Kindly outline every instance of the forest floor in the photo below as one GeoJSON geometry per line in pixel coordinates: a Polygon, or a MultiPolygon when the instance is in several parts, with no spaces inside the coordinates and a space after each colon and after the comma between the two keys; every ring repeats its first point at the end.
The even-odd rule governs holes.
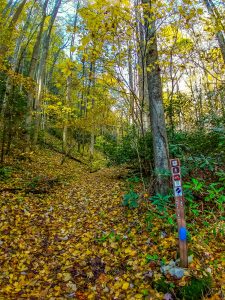
{"type": "MultiPolygon", "coordinates": [[[[225,291],[225,254],[224,236],[213,235],[210,228],[205,229],[200,226],[193,235],[189,246],[192,257],[188,268],[181,279],[176,279],[169,275],[164,276],[161,271],[160,266],[176,259],[177,253],[177,244],[176,231],[170,229],[170,225],[157,218],[152,218],[150,228],[146,225],[146,216],[150,208],[145,193],[140,196],[141,202],[139,207],[134,210],[121,206],[123,196],[127,189],[127,182],[123,179],[118,179],[124,170],[113,168],[104,169],[91,174],[87,167],[68,159],[60,166],[61,155],[47,150],[41,150],[29,161],[8,162],[0,187],[1,226],[0,231],[0,259],[1,263],[0,282],[0,299],[100,299],[177,299],[173,292],[178,288],[182,289],[193,277],[202,278],[210,273],[213,279],[210,294],[206,295],[204,299],[224,299],[225,291]],[[211,238],[207,243],[203,237],[211,238]]],[[[137,190],[142,188],[137,184],[137,190]]]]}

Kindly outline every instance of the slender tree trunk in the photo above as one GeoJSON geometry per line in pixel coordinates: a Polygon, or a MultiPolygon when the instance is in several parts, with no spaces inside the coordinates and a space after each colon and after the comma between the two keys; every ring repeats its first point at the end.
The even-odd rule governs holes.
{"type": "MultiPolygon", "coordinates": [[[[29,73],[28,75],[31,79],[35,80],[35,74],[36,72],[39,59],[41,47],[41,43],[46,16],[46,12],[49,0],[46,0],[44,3],[42,13],[42,19],[40,25],[39,30],[33,50],[29,69],[29,73]]],[[[28,152],[31,146],[32,125],[32,123],[33,117],[32,117],[34,105],[34,97],[33,92],[30,91],[28,94],[27,110],[26,125],[26,131],[27,129],[26,136],[26,141],[27,145],[26,148],[28,152]]]]}
{"type": "MultiPolygon", "coordinates": [[[[151,126],[153,138],[154,160],[154,164],[156,176],[156,192],[163,194],[168,194],[168,179],[165,175],[165,172],[169,170],[169,160],[168,145],[166,128],[162,95],[162,86],[160,73],[160,69],[158,63],[158,53],[156,31],[154,17],[147,8],[145,15],[145,20],[146,40],[147,46],[146,57],[146,61],[147,67],[151,67],[151,70],[147,72],[148,84],[149,98],[150,114],[151,126]],[[153,19],[150,25],[146,18],[153,19]]],[[[143,4],[149,3],[149,10],[151,7],[151,3],[147,0],[143,0],[143,4]]]]}
{"type": "MultiPolygon", "coordinates": [[[[204,0],[204,2],[207,8],[208,12],[212,19],[216,27],[219,27],[219,25],[222,25],[220,18],[221,18],[214,4],[211,0],[204,0]]],[[[224,32],[221,30],[216,30],[216,37],[218,41],[219,46],[221,50],[222,55],[224,63],[225,63],[225,41],[224,32]]]]}
{"type": "Polygon", "coordinates": [[[3,126],[2,132],[1,147],[1,164],[2,164],[4,163],[5,149],[6,131],[6,124],[4,121],[3,126]]]}
{"type": "MultiPolygon", "coordinates": [[[[135,8],[136,28],[136,35],[137,51],[138,73],[138,94],[140,103],[141,111],[141,118],[143,125],[143,132],[149,130],[150,126],[149,106],[149,102],[148,87],[147,80],[146,59],[146,51],[145,42],[144,38],[143,25],[141,22],[141,12],[136,9],[135,8]]],[[[139,0],[138,0],[136,4],[136,5],[140,5],[139,0]]]]}
{"type": "Polygon", "coordinates": [[[46,17],[46,12],[49,0],[46,0],[44,3],[42,13],[42,19],[40,25],[38,34],[36,40],[33,50],[30,64],[29,71],[29,78],[30,76],[33,80],[34,78],[35,72],[38,61],[39,58],[41,41],[44,27],[44,25],[46,17]]]}
{"type": "MultiPolygon", "coordinates": [[[[3,130],[4,132],[2,140],[2,151],[4,151],[4,144],[7,143],[7,147],[6,152],[8,152],[9,154],[11,144],[13,137],[12,131],[13,121],[13,115],[12,108],[13,110],[12,97],[13,89],[14,85],[12,80],[10,76],[9,75],[6,81],[6,87],[2,105],[1,114],[3,126],[3,130]],[[6,129],[7,127],[7,131],[6,133],[6,129]]],[[[30,24],[31,17],[33,8],[33,6],[32,5],[28,14],[27,19],[24,25],[21,33],[18,39],[17,40],[15,49],[13,57],[9,57],[9,61],[11,64],[12,71],[16,72],[18,64],[19,55],[22,42],[25,34],[30,24]]],[[[16,11],[13,17],[13,22],[17,22],[18,19],[23,9],[26,2],[27,1],[23,1],[19,6],[16,11]]],[[[12,28],[14,24],[12,24],[8,27],[12,28]]],[[[2,160],[4,156],[4,153],[2,153],[2,160]]]]}
{"type": "Polygon", "coordinates": [[[28,0],[23,0],[19,5],[12,18],[10,23],[9,27],[13,29],[14,28],[15,28],[17,22],[22,12],[27,1],[28,0]]]}
{"type": "MultiPolygon", "coordinates": [[[[68,114],[64,122],[63,131],[63,150],[66,154],[67,151],[68,141],[68,125],[69,117],[68,114]]],[[[67,82],[66,101],[66,105],[71,106],[71,91],[72,77],[70,74],[67,78],[67,82]]],[[[73,54],[72,47],[74,47],[75,43],[75,33],[73,33],[71,38],[70,51],[70,60],[73,61],[73,54]]],[[[76,28],[77,24],[78,14],[78,10],[80,5],[80,1],[78,1],[77,4],[73,27],[76,28]]]]}
{"type": "MultiPolygon", "coordinates": [[[[12,64],[12,70],[15,71],[18,69],[19,57],[19,55],[24,36],[30,24],[32,11],[33,7],[32,6],[28,15],[27,20],[22,30],[22,32],[20,35],[20,36],[17,41],[16,46],[14,53],[13,58],[10,58],[10,60],[12,64]]],[[[7,106],[8,101],[11,94],[13,85],[12,81],[10,77],[8,77],[6,81],[6,88],[1,111],[3,117],[7,106]]]]}
{"type": "Polygon", "coordinates": [[[95,139],[95,135],[92,131],[91,135],[90,148],[90,160],[93,160],[94,154],[94,149],[95,139]]]}
{"type": "Polygon", "coordinates": [[[134,106],[135,106],[134,102],[134,98],[133,94],[134,92],[133,75],[133,71],[132,60],[131,45],[129,41],[128,46],[128,71],[129,81],[130,97],[130,116],[131,122],[129,123],[133,124],[135,121],[135,115],[134,110],[135,110],[134,106]]]}
{"type": "MultiPolygon", "coordinates": [[[[64,121],[63,130],[63,150],[66,154],[67,153],[68,147],[68,129],[69,131],[68,125],[69,119],[69,115],[67,112],[67,115],[64,121]]],[[[67,83],[66,100],[66,105],[69,106],[71,105],[71,87],[72,79],[70,75],[67,78],[67,83]]]]}
{"type": "Polygon", "coordinates": [[[13,3],[13,0],[9,0],[7,4],[3,10],[2,15],[5,16],[11,7],[13,3]]]}
{"type": "MultiPolygon", "coordinates": [[[[90,150],[90,159],[93,160],[94,156],[94,152],[95,136],[95,132],[91,132],[90,150]]],[[[95,62],[94,62],[90,64],[92,64],[92,66],[90,72],[90,88],[91,86],[94,87],[95,85],[95,62]]],[[[92,109],[94,109],[94,104],[95,106],[94,100],[93,98],[92,101],[92,109]]]]}
{"type": "MultiPolygon", "coordinates": [[[[23,0],[19,5],[11,19],[11,20],[7,29],[6,29],[8,32],[8,36],[10,42],[11,39],[13,34],[13,30],[14,30],[19,19],[22,13],[24,8],[27,1],[28,0],[23,0]]],[[[0,44],[0,55],[4,60],[4,57],[7,53],[9,49],[9,45],[0,44]]]]}
{"type": "MultiPolygon", "coordinates": [[[[84,116],[85,115],[84,108],[84,97],[85,85],[86,71],[85,60],[82,60],[82,78],[81,76],[82,82],[82,87],[81,94],[80,99],[81,97],[81,101],[78,105],[78,108],[80,112],[80,117],[84,116]]],[[[80,130],[79,129],[78,136],[78,152],[81,153],[81,146],[83,139],[82,140],[83,134],[84,133],[80,130]]]]}
{"type": "Polygon", "coordinates": [[[34,132],[33,145],[36,145],[38,138],[40,124],[41,116],[41,101],[44,85],[45,74],[46,68],[46,64],[48,56],[49,49],[51,37],[51,35],[54,23],[60,7],[62,0],[56,0],[55,3],[51,17],[49,26],[47,31],[44,37],[43,44],[43,48],[41,57],[38,71],[37,76],[37,81],[38,87],[35,99],[34,106],[34,110],[36,113],[36,115],[34,123],[34,132]]]}

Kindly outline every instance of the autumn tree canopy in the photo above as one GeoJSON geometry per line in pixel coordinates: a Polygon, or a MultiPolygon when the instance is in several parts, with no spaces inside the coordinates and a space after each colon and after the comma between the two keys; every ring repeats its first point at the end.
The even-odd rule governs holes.
{"type": "Polygon", "coordinates": [[[0,299],[129,299],[168,299],[216,300],[225,298],[224,216],[225,194],[225,24],[225,4],[223,0],[20,0],[0,0],[0,207],[1,211],[0,246],[1,269],[0,276],[0,299]],[[178,245],[185,241],[185,264],[182,255],[178,257],[178,245]],[[172,160],[178,164],[173,175],[172,160]]]}

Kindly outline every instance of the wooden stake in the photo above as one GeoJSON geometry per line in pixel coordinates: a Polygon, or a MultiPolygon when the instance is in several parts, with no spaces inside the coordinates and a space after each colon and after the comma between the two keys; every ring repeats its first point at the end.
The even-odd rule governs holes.
{"type": "Polygon", "coordinates": [[[170,164],[172,175],[174,192],[175,200],[176,212],[178,228],[179,245],[180,255],[180,263],[181,267],[187,268],[188,266],[187,244],[187,234],[185,218],[184,205],[184,197],[182,188],[182,184],[180,167],[180,163],[179,159],[172,159],[170,160],[170,164]]]}

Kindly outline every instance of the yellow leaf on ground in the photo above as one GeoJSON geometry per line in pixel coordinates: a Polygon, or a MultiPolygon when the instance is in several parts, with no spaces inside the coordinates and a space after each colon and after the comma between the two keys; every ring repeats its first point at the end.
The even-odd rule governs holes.
{"type": "Polygon", "coordinates": [[[136,294],[135,297],[135,299],[142,299],[143,297],[143,295],[141,294],[136,294]]]}
{"type": "Polygon", "coordinates": [[[129,287],[129,283],[128,282],[124,282],[122,286],[123,291],[124,290],[127,290],[129,287]]]}
{"type": "Polygon", "coordinates": [[[63,273],[63,278],[65,282],[66,280],[66,282],[71,280],[71,278],[72,278],[70,273],[63,273]]]}
{"type": "Polygon", "coordinates": [[[131,249],[132,248],[126,248],[125,251],[125,253],[131,256],[135,256],[136,255],[136,251],[131,249]]]}

